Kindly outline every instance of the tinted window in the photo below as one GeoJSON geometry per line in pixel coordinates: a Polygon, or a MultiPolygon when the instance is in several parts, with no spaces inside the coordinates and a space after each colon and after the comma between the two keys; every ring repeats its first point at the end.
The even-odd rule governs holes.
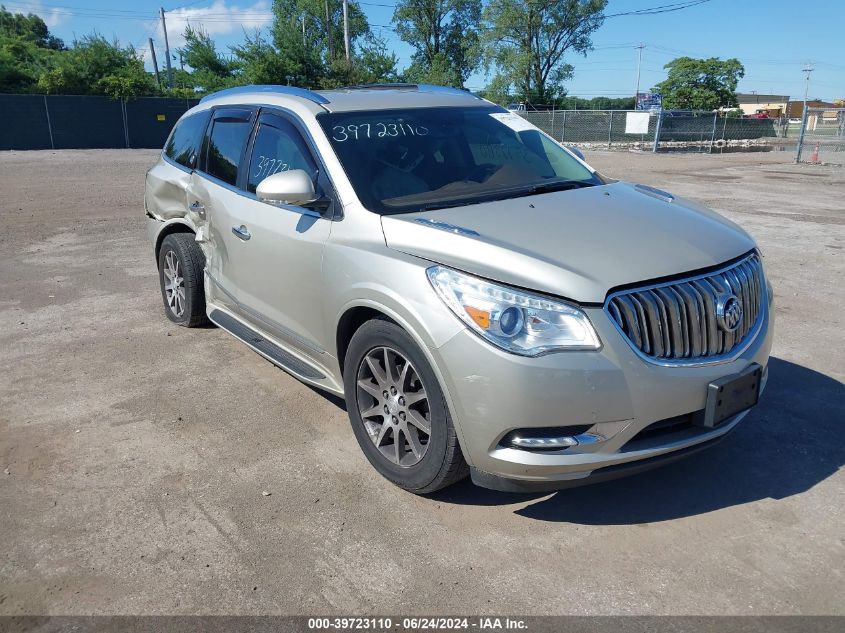
{"type": "Polygon", "coordinates": [[[261,118],[255,140],[250,162],[247,186],[248,191],[255,192],[257,185],[265,178],[275,173],[296,169],[304,169],[315,181],[317,176],[317,167],[303,139],[293,125],[283,119],[273,116],[266,116],[261,118]]]}
{"type": "Polygon", "coordinates": [[[330,141],[362,203],[373,212],[390,214],[469,204],[601,184],[601,180],[557,143],[518,115],[493,107],[462,108],[451,107],[333,113],[319,114],[318,120],[330,141]]]}
{"type": "Polygon", "coordinates": [[[213,120],[208,145],[206,167],[205,171],[210,175],[232,185],[236,185],[238,168],[241,156],[252,127],[251,120],[226,116],[213,120]]]}
{"type": "Polygon", "coordinates": [[[191,169],[196,167],[202,139],[210,113],[206,111],[186,117],[178,122],[168,140],[165,147],[165,155],[176,162],[191,169]]]}

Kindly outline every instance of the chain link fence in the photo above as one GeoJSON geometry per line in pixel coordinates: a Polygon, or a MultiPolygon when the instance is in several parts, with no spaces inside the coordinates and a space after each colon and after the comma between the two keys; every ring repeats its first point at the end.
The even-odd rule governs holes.
{"type": "Polygon", "coordinates": [[[783,143],[790,134],[788,119],[758,119],[723,116],[719,112],[666,111],[565,110],[519,112],[518,114],[562,143],[620,149],[634,149],[655,151],[671,151],[676,150],[710,152],[724,151],[728,148],[759,147],[764,149],[773,144],[783,143]]]}
{"type": "Polygon", "coordinates": [[[147,97],[127,100],[117,100],[106,97],[91,96],[35,95],[0,94],[0,150],[127,148],[161,148],[174,124],[183,113],[199,101],[193,100],[147,97]]]}
{"type": "Polygon", "coordinates": [[[826,163],[845,165],[845,108],[805,108],[798,137],[795,162],[826,163]]]}

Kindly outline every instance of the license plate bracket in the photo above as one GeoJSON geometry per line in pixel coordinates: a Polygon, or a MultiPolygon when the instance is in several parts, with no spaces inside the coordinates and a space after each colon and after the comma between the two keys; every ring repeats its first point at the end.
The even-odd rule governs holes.
{"type": "Polygon", "coordinates": [[[711,382],[708,386],[705,410],[701,422],[703,427],[714,428],[735,415],[756,405],[759,397],[763,369],[759,364],[753,363],[742,372],[721,378],[711,382]]]}

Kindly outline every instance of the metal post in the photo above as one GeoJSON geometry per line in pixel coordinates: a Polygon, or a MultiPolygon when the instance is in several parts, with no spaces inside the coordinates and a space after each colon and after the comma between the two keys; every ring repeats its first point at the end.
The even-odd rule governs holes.
{"type": "Polygon", "coordinates": [[[639,95],[640,77],[641,63],[642,55],[642,51],[645,45],[641,43],[638,47],[634,47],[638,49],[637,71],[636,78],[636,85],[635,96],[634,109],[637,110],[637,104],[639,95]]]}
{"type": "Polygon", "coordinates": [[[802,117],[801,127],[800,129],[796,152],[796,156],[794,161],[796,164],[800,162],[806,128],[808,120],[809,109],[805,105],[802,117]]]}
{"type": "Polygon", "coordinates": [[[328,47],[329,60],[334,60],[333,43],[332,45],[331,28],[330,14],[329,9],[328,0],[324,0],[326,19],[326,35],[328,47]]]}
{"type": "Polygon", "coordinates": [[[612,136],[613,110],[609,110],[609,119],[608,142],[608,148],[611,148],[612,136]]]}
{"type": "Polygon", "coordinates": [[[47,99],[47,95],[44,95],[44,103],[46,115],[49,137],[50,137],[51,149],[55,149],[55,147],[52,128],[50,115],[48,105],[47,99]]]}
{"type": "Polygon", "coordinates": [[[658,118],[655,130],[655,134],[653,148],[653,153],[657,153],[659,148],[659,142],[663,116],[663,111],[662,109],[658,111],[658,118]]]}
{"type": "Polygon", "coordinates": [[[713,144],[715,139],[715,135],[718,115],[718,111],[714,112],[714,116],[711,134],[709,149],[709,153],[712,153],[713,144]]]}
{"type": "Polygon", "coordinates": [[[809,64],[801,71],[806,73],[805,90],[803,104],[804,111],[807,109],[808,93],[809,91],[810,75],[815,69],[809,64]]]}
{"type": "Polygon", "coordinates": [[[154,70],[157,84],[161,89],[161,82],[158,64],[153,41],[152,38],[148,38],[149,48],[150,46],[151,58],[154,66],[154,70]]]}
{"type": "Polygon", "coordinates": [[[129,142],[128,121],[128,117],[126,107],[126,99],[121,99],[121,106],[124,128],[125,143],[127,150],[130,146],[129,142]]]}
{"type": "Polygon", "coordinates": [[[173,79],[171,61],[168,37],[165,18],[165,12],[162,6],[160,9],[160,17],[165,41],[166,63],[168,82],[168,86],[171,90],[173,87],[173,79]]]}
{"type": "Polygon", "coordinates": [[[554,137],[555,135],[554,129],[555,113],[555,107],[553,104],[553,108],[551,112],[551,136],[554,137]]]}
{"type": "Polygon", "coordinates": [[[563,143],[565,139],[565,135],[566,117],[567,112],[565,109],[563,112],[562,130],[561,137],[561,143],[563,143]]]}
{"type": "Polygon", "coordinates": [[[350,40],[348,18],[348,0],[343,0],[343,16],[344,36],[345,54],[347,63],[351,62],[350,61],[350,40]]]}

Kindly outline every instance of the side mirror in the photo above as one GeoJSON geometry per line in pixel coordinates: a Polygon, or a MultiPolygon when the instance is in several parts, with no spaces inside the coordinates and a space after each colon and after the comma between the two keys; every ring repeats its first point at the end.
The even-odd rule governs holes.
{"type": "Polygon", "coordinates": [[[304,170],[294,169],[273,174],[261,181],[256,187],[256,197],[260,201],[277,206],[285,204],[303,206],[314,201],[316,197],[314,184],[310,176],[304,170]]]}
{"type": "Polygon", "coordinates": [[[583,161],[585,161],[585,157],[582,151],[578,148],[575,146],[570,145],[566,146],[567,151],[568,150],[572,153],[574,154],[583,161]]]}

